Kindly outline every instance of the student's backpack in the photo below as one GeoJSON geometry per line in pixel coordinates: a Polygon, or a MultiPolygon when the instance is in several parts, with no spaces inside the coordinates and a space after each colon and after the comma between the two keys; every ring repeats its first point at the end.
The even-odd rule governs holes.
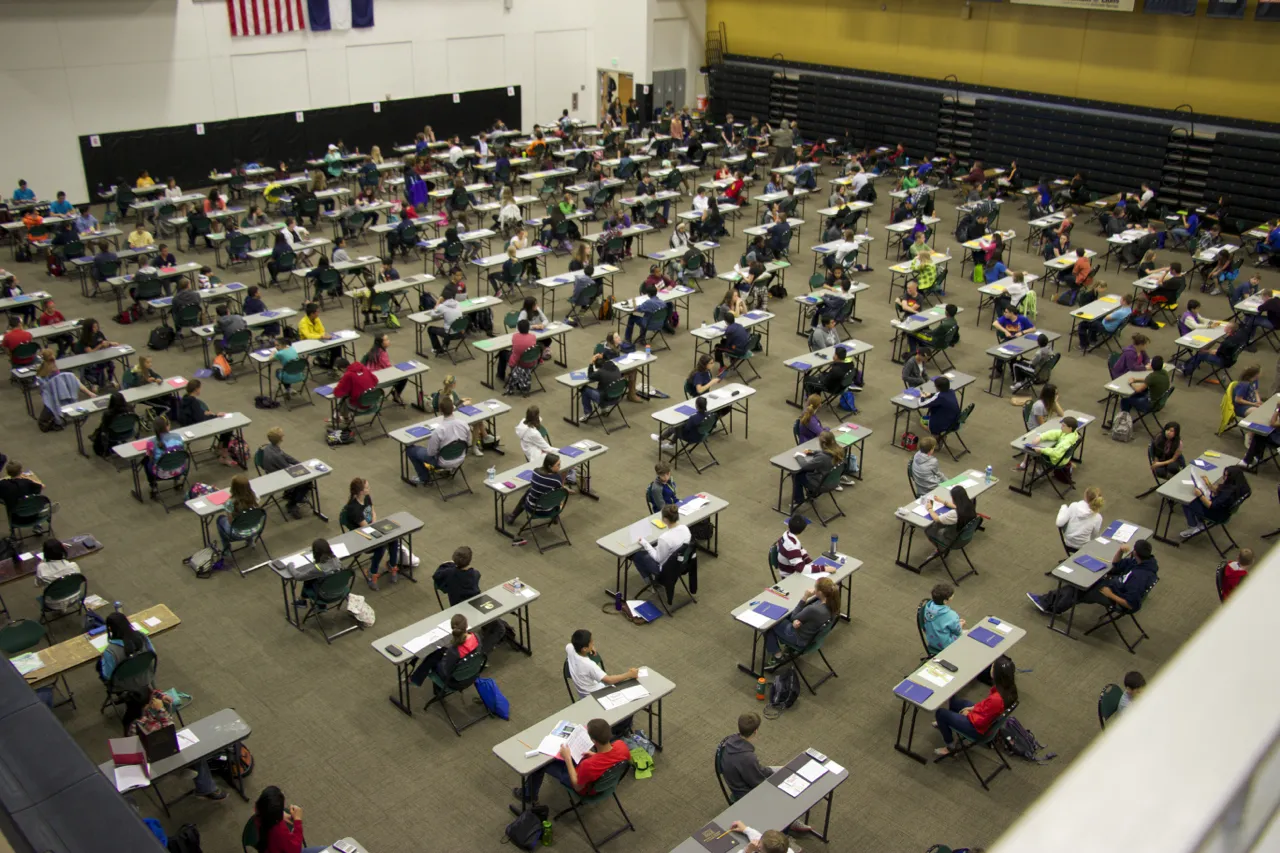
{"type": "Polygon", "coordinates": [[[227,445],[228,456],[243,469],[247,469],[248,461],[248,446],[244,439],[237,436],[230,439],[227,445]]]}
{"type": "Polygon", "coordinates": [[[125,309],[118,314],[113,316],[114,321],[122,325],[128,325],[140,321],[142,316],[141,310],[137,304],[134,304],[125,309]]]}
{"type": "Polygon", "coordinates": [[[209,765],[212,772],[222,776],[234,785],[234,778],[233,773],[242,778],[252,774],[254,767],[254,759],[249,749],[242,743],[236,747],[234,756],[229,759],[226,751],[208,760],[209,765]],[[234,766],[231,761],[237,762],[234,766]]]}
{"type": "Polygon", "coordinates": [[[327,432],[326,437],[326,442],[329,447],[351,444],[355,441],[355,437],[354,432],[348,429],[340,429],[327,432]]]}
{"type": "Polygon", "coordinates": [[[957,225],[954,236],[957,241],[963,243],[981,236],[981,228],[972,214],[965,214],[960,220],[957,225]]]}
{"type": "Polygon", "coordinates": [[[543,820],[532,810],[526,810],[507,826],[505,830],[506,840],[519,850],[532,851],[539,847],[543,834],[543,820]]]}
{"type": "Polygon", "coordinates": [[[216,378],[221,380],[225,380],[229,378],[232,372],[230,363],[224,354],[219,353],[213,360],[211,366],[212,375],[216,378]]]}
{"type": "Polygon", "coordinates": [[[1056,753],[1049,752],[1042,758],[1036,754],[1041,750],[1047,749],[1044,745],[1038,742],[1033,733],[1019,722],[1016,717],[1010,716],[1006,721],[999,735],[1001,742],[1005,749],[1010,755],[1015,756],[1038,763],[1043,763],[1056,757],[1056,753]]]}
{"type": "Polygon", "coordinates": [[[767,289],[770,296],[776,299],[785,299],[788,294],[787,290],[781,280],[774,280],[767,289]]]}
{"type": "Polygon", "coordinates": [[[170,853],[202,853],[202,850],[199,831],[195,825],[189,823],[184,825],[168,840],[167,849],[170,853]]]}
{"type": "Polygon", "coordinates": [[[777,673],[771,686],[769,697],[769,707],[775,715],[793,706],[799,697],[800,685],[798,674],[794,666],[789,666],[777,673]]]}
{"type": "Polygon", "coordinates": [[[256,395],[254,399],[254,406],[258,409],[274,409],[280,406],[279,402],[271,397],[264,395],[256,395]]]}
{"type": "Polygon", "coordinates": [[[152,329],[149,335],[147,345],[149,349],[160,351],[168,348],[175,341],[175,333],[172,327],[166,325],[162,325],[152,329]]]}
{"type": "Polygon", "coordinates": [[[1061,305],[1068,306],[1074,306],[1080,294],[1079,288],[1071,288],[1058,295],[1056,302],[1061,305]]]}
{"type": "Polygon", "coordinates": [[[14,252],[15,260],[19,262],[31,262],[33,259],[33,254],[29,243],[20,240],[15,247],[14,252]]]}
{"type": "Polygon", "coordinates": [[[612,304],[613,300],[612,296],[605,296],[602,300],[598,313],[598,319],[602,321],[607,321],[612,319],[612,304]]]}
{"type": "Polygon", "coordinates": [[[66,271],[62,260],[58,255],[51,251],[47,257],[47,274],[52,277],[60,277],[64,276],[66,271]]]}
{"type": "Polygon", "coordinates": [[[475,680],[474,685],[482,703],[488,712],[505,720],[510,720],[510,703],[492,678],[482,677],[475,680]]]}
{"type": "Polygon", "coordinates": [[[1111,437],[1113,441],[1122,442],[1128,442],[1133,440],[1133,429],[1134,425],[1132,416],[1127,412],[1122,411],[1116,415],[1111,428],[1111,437]]]}
{"type": "Polygon", "coordinates": [[[18,553],[14,539],[10,537],[0,538],[0,561],[14,559],[18,553]]]}
{"type": "Polygon", "coordinates": [[[918,447],[919,438],[916,434],[909,432],[904,432],[900,437],[903,448],[914,453],[918,447]]]}
{"type": "Polygon", "coordinates": [[[872,203],[876,202],[877,198],[877,194],[873,181],[868,181],[856,194],[855,199],[859,201],[864,201],[872,203]]]}
{"type": "Polygon", "coordinates": [[[663,331],[668,334],[671,334],[676,332],[679,326],[680,318],[678,311],[673,307],[670,315],[663,327],[663,331]]]}

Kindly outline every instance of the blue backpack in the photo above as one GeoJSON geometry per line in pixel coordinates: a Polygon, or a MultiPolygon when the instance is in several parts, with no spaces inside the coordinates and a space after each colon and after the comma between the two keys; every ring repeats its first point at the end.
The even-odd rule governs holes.
{"type": "Polygon", "coordinates": [[[482,677],[476,679],[474,686],[483,704],[488,711],[504,720],[510,720],[510,703],[492,678],[482,677]]]}

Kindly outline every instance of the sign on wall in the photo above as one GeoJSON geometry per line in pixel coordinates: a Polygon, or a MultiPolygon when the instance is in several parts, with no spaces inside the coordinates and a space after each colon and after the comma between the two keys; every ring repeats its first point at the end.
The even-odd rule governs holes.
{"type": "Polygon", "coordinates": [[[1133,12],[1135,5],[1135,0],[1011,0],[1011,2],[1018,4],[1078,9],[1088,11],[1104,11],[1133,12]]]}

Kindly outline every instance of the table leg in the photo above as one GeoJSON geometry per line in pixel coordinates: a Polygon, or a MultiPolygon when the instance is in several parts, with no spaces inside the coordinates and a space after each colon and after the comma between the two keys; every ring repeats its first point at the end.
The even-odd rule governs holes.
{"type": "Polygon", "coordinates": [[[79,454],[88,458],[88,454],[85,450],[82,433],[82,429],[85,418],[75,418],[73,421],[76,433],[77,443],[79,454]]]}
{"type": "MultiPolygon", "coordinates": [[[[1059,614],[1055,612],[1051,614],[1051,619],[1048,628],[1069,638],[1076,639],[1071,633],[1074,617],[1074,607],[1072,607],[1068,613],[1067,627],[1065,631],[1055,627],[1056,621],[1059,614]]],[[[1065,582],[1059,577],[1057,588],[1055,591],[1055,598],[1061,595],[1065,582]]]]}
{"type": "Polygon", "coordinates": [[[506,494],[496,491],[494,493],[494,512],[495,520],[494,524],[495,528],[500,534],[509,538],[515,538],[506,528],[504,519],[506,494]]]}
{"type": "Polygon", "coordinates": [[[139,469],[142,463],[140,458],[131,461],[131,468],[134,487],[132,493],[133,497],[140,503],[142,503],[139,469]]]}
{"type": "Polygon", "coordinates": [[[902,568],[917,574],[921,574],[921,567],[913,565],[910,561],[910,554],[913,542],[916,526],[904,520],[901,520],[897,556],[894,563],[902,568]],[[904,546],[904,533],[905,535],[905,549],[904,546]]]}
{"type": "Polygon", "coordinates": [[[1169,538],[1169,530],[1174,514],[1174,501],[1162,495],[1156,523],[1153,529],[1157,540],[1165,544],[1175,547],[1180,547],[1182,541],[1169,538]],[[1164,526],[1161,530],[1161,517],[1164,517],[1164,526]],[[1168,511],[1167,517],[1165,513],[1167,507],[1168,511]]]}
{"type": "Polygon", "coordinates": [[[529,607],[527,604],[514,611],[517,623],[517,640],[512,643],[517,650],[524,652],[528,656],[532,656],[531,635],[531,628],[529,607]]]}
{"type": "Polygon", "coordinates": [[[570,413],[569,417],[563,418],[564,421],[576,427],[580,426],[580,418],[579,414],[580,396],[577,389],[571,386],[568,390],[570,401],[570,413]]]}
{"type": "Polygon", "coordinates": [[[416,656],[408,661],[397,663],[396,667],[397,673],[397,695],[388,697],[390,702],[406,715],[412,717],[413,715],[411,697],[411,691],[412,685],[410,679],[413,667],[417,660],[416,656]]]}
{"type": "Polygon", "coordinates": [[[897,739],[894,746],[895,749],[922,764],[929,764],[928,759],[912,750],[914,734],[914,729],[920,707],[903,700],[898,729],[897,739]],[[911,722],[908,731],[907,745],[902,745],[902,737],[908,704],[912,709],[911,722]]]}

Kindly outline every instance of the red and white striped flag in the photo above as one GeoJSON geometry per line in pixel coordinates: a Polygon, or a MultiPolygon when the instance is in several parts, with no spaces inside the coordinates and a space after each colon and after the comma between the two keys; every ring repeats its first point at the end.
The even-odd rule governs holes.
{"type": "Polygon", "coordinates": [[[227,4],[232,36],[249,36],[266,35],[307,29],[303,9],[304,5],[303,0],[226,0],[227,4]]]}

